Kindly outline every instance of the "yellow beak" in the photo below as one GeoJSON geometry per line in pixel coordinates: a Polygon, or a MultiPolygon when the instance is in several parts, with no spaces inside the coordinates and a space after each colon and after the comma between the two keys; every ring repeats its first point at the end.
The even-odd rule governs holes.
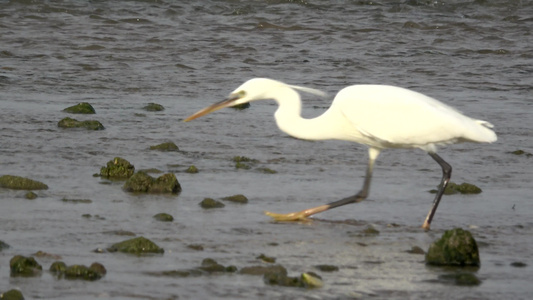
{"type": "Polygon", "coordinates": [[[239,99],[241,97],[235,96],[229,96],[231,97],[227,99],[213,104],[193,114],[185,119],[184,118],[184,122],[187,122],[195,119],[205,115],[223,108],[230,107],[234,105],[235,105],[235,101],[239,99]]]}

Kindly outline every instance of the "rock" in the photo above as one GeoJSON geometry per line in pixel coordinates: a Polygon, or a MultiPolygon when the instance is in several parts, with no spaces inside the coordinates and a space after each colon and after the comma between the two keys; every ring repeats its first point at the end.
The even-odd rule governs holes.
{"type": "Polygon", "coordinates": [[[244,204],[248,203],[248,198],[245,196],[241,194],[237,194],[237,195],[230,196],[222,198],[222,200],[228,201],[236,203],[244,204]]]}
{"type": "Polygon", "coordinates": [[[64,272],[64,277],[68,279],[80,279],[92,281],[100,279],[103,275],[95,270],[92,269],[84,265],[70,265],[72,266],[68,266],[64,272]]]}
{"type": "Polygon", "coordinates": [[[162,175],[156,179],[141,171],[136,173],[127,180],[123,187],[124,190],[128,192],[158,193],[171,193],[176,194],[181,192],[181,187],[177,179],[173,173],[168,173],[162,175]]]}
{"type": "Polygon", "coordinates": [[[159,221],[166,222],[172,222],[174,219],[172,215],[165,213],[159,213],[155,215],[154,214],[153,218],[159,221]]]}
{"type": "Polygon", "coordinates": [[[156,103],[148,103],[147,105],[143,107],[144,110],[149,111],[163,111],[164,109],[165,108],[161,105],[156,103]]]}
{"type": "Polygon", "coordinates": [[[30,191],[25,194],[25,198],[29,200],[33,200],[37,198],[38,197],[36,193],[30,191]]]}
{"type": "MultiPolygon", "coordinates": [[[[468,183],[457,184],[453,182],[449,182],[447,186],[444,191],[444,195],[451,195],[459,193],[464,194],[478,194],[482,192],[480,188],[475,185],[468,183]]],[[[430,193],[437,193],[437,189],[432,189],[434,190],[430,190],[430,193]]]]}
{"type": "Polygon", "coordinates": [[[261,254],[257,257],[256,258],[268,263],[274,263],[276,262],[276,258],[272,257],[269,257],[264,254],[261,254]]]}
{"type": "Polygon", "coordinates": [[[286,268],[281,265],[277,264],[278,265],[272,265],[266,266],[262,265],[256,266],[250,266],[242,268],[239,273],[241,274],[250,275],[263,275],[269,273],[283,273],[287,276],[287,272],[286,268]]]}
{"type": "Polygon", "coordinates": [[[407,253],[414,254],[424,254],[426,253],[422,248],[417,246],[413,246],[411,249],[406,251],[407,253]]]}
{"type": "Polygon", "coordinates": [[[312,272],[308,272],[306,273],[302,273],[300,277],[300,279],[304,287],[309,288],[320,288],[324,285],[321,277],[316,274],[312,272]]]}
{"type": "Polygon", "coordinates": [[[210,198],[206,198],[198,204],[205,209],[221,208],[226,206],[221,202],[210,198]]]}
{"type": "Polygon", "coordinates": [[[95,114],[95,110],[94,109],[90,104],[86,102],[83,102],[76,105],[69,107],[65,108],[63,111],[70,113],[79,114],[95,114]]]}
{"type": "Polygon", "coordinates": [[[19,255],[13,257],[10,261],[11,276],[25,276],[29,277],[41,275],[42,267],[33,257],[26,257],[19,255]]]}
{"type": "Polygon", "coordinates": [[[135,168],[129,161],[120,157],[116,157],[112,160],[108,161],[106,167],[102,167],[100,170],[100,176],[107,178],[124,179],[130,178],[134,174],[135,168]]]}
{"type": "Polygon", "coordinates": [[[426,264],[444,266],[480,266],[480,261],[478,248],[476,242],[469,231],[466,231],[460,228],[456,228],[451,230],[446,231],[441,238],[432,244],[426,254],[425,261],[426,259],[426,264]]]}
{"type": "Polygon", "coordinates": [[[0,177],[0,187],[5,188],[20,190],[45,190],[49,187],[44,183],[27,178],[18,176],[6,175],[0,177]]]}
{"type": "Polygon", "coordinates": [[[67,266],[64,262],[60,261],[56,261],[52,263],[49,269],[49,271],[57,276],[62,276],[67,268],[67,266]]]}
{"type": "Polygon", "coordinates": [[[165,143],[159,144],[154,146],[150,146],[150,150],[167,151],[179,151],[179,150],[178,146],[174,143],[172,142],[167,142],[165,143]]]}
{"type": "Polygon", "coordinates": [[[263,173],[268,174],[275,174],[278,172],[269,168],[263,167],[262,168],[258,168],[257,170],[263,173]]]}
{"type": "Polygon", "coordinates": [[[105,128],[100,122],[95,120],[79,121],[78,120],[67,117],[58,122],[58,127],[63,128],[83,128],[91,130],[104,130],[105,128]]]}
{"type": "Polygon", "coordinates": [[[362,236],[375,236],[380,234],[380,232],[372,226],[370,225],[366,227],[361,233],[362,236]]]}
{"type": "Polygon", "coordinates": [[[0,241],[0,251],[4,250],[2,249],[7,249],[11,247],[6,243],[1,240],[0,241]]]}
{"type": "Polygon", "coordinates": [[[199,172],[196,166],[192,165],[185,171],[186,173],[195,174],[199,172]]]}
{"type": "Polygon", "coordinates": [[[198,269],[208,273],[219,272],[224,272],[226,271],[226,267],[218,263],[213,259],[209,258],[207,258],[202,261],[201,265],[198,269]]]}
{"type": "Polygon", "coordinates": [[[474,274],[470,273],[454,273],[452,274],[448,274],[440,275],[439,278],[442,281],[460,286],[475,286],[481,284],[481,282],[474,274]]]}
{"type": "Polygon", "coordinates": [[[12,289],[8,291],[0,294],[0,299],[5,300],[24,300],[24,298],[22,294],[19,290],[13,289],[12,289]]]}
{"type": "Polygon", "coordinates": [[[339,267],[332,265],[315,265],[314,267],[323,272],[332,272],[339,271],[339,267]]]}
{"type": "Polygon", "coordinates": [[[510,264],[512,267],[516,267],[520,268],[528,266],[527,265],[526,263],[522,262],[513,262],[510,264]]]}
{"type": "Polygon", "coordinates": [[[140,255],[138,254],[153,253],[164,253],[164,249],[160,248],[158,245],[147,239],[141,236],[136,238],[131,239],[120,242],[113,245],[107,249],[110,252],[117,252],[117,251],[125,253],[135,254],[140,255]]]}
{"type": "Polygon", "coordinates": [[[247,170],[251,169],[251,166],[245,163],[239,162],[238,161],[235,165],[235,168],[238,169],[242,169],[247,170]]]}

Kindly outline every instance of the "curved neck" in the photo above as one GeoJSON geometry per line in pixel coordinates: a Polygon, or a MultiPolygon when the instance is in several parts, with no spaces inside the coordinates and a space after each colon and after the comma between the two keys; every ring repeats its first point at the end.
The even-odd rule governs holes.
{"type": "Polygon", "coordinates": [[[279,106],[275,113],[276,122],[280,130],[296,138],[310,140],[315,140],[334,139],[339,137],[332,134],[339,131],[334,130],[338,122],[335,120],[329,117],[328,110],[318,117],[310,119],[301,118],[301,101],[298,93],[289,87],[278,89],[272,92],[271,97],[277,102],[279,106]]]}

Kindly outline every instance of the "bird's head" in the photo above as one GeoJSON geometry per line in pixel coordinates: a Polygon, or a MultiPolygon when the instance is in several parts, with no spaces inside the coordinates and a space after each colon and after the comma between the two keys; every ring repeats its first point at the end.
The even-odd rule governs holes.
{"type": "Polygon", "coordinates": [[[279,81],[265,78],[254,78],[245,82],[231,93],[230,94],[227,99],[213,104],[184,119],[185,122],[187,122],[220,109],[246,103],[257,100],[267,99],[271,99],[275,92],[282,88],[291,88],[300,90],[315,94],[324,95],[321,91],[297,86],[289,85],[279,81]]]}

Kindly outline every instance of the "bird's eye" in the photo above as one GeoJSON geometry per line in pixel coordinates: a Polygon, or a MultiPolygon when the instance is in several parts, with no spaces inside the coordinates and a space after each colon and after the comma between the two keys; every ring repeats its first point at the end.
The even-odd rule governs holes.
{"type": "Polygon", "coordinates": [[[239,98],[241,98],[245,97],[246,93],[244,90],[242,90],[237,93],[237,94],[239,98]]]}

